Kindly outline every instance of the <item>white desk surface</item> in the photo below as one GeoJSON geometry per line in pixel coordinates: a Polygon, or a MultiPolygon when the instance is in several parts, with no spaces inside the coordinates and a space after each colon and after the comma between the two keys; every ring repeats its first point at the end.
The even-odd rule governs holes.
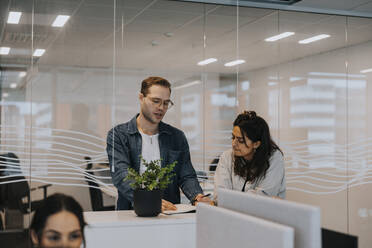
{"type": "Polygon", "coordinates": [[[136,225],[143,225],[180,224],[192,224],[196,223],[196,217],[195,213],[191,213],[170,215],[159,214],[158,216],[154,217],[138,217],[132,209],[127,211],[108,211],[88,212],[84,212],[84,217],[86,222],[92,227],[114,227],[136,225]]]}
{"type": "Polygon", "coordinates": [[[104,247],[117,248],[127,247],[146,248],[150,247],[157,248],[195,248],[196,242],[196,214],[192,213],[171,215],[166,215],[160,214],[156,217],[137,217],[134,211],[101,211],[97,212],[84,212],[84,216],[85,220],[88,224],[85,230],[85,234],[88,248],[100,248],[104,247]]]}

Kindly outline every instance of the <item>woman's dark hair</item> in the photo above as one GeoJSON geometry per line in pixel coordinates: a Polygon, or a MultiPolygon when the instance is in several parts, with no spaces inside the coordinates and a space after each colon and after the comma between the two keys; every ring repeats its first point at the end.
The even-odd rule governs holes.
{"type": "Polygon", "coordinates": [[[244,178],[249,182],[254,183],[265,177],[266,173],[270,166],[269,160],[275,150],[279,150],[282,154],[282,152],[278,146],[271,138],[268,124],[266,122],[264,119],[256,115],[256,112],[252,111],[245,111],[238,115],[233,124],[234,127],[238,126],[243,136],[244,143],[246,144],[245,135],[253,142],[260,141],[260,145],[254,152],[252,160],[249,161],[241,157],[234,156],[234,173],[244,178]]]}
{"type": "Polygon", "coordinates": [[[46,198],[43,202],[41,206],[37,208],[34,215],[30,226],[30,230],[34,230],[40,243],[42,237],[41,237],[47,221],[49,217],[60,212],[65,211],[69,212],[73,214],[78,218],[80,227],[82,234],[84,247],[85,247],[85,243],[84,228],[86,224],[84,220],[83,214],[83,210],[79,203],[72,197],[61,193],[56,193],[46,198]]]}

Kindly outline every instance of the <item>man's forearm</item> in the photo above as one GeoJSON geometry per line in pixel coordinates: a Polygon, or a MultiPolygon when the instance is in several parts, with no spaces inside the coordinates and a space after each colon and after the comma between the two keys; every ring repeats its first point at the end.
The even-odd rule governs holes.
{"type": "Polygon", "coordinates": [[[203,194],[203,191],[196,177],[195,175],[195,177],[184,179],[183,183],[181,184],[181,188],[183,192],[190,201],[194,199],[198,194],[203,194]]]}

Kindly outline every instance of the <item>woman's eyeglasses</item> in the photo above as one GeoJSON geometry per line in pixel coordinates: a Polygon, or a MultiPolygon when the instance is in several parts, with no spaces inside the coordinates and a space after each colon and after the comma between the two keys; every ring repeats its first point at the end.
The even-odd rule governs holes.
{"type": "Polygon", "coordinates": [[[237,143],[244,144],[245,144],[244,138],[242,137],[238,137],[232,134],[232,141],[234,142],[236,140],[239,142],[237,143]]]}

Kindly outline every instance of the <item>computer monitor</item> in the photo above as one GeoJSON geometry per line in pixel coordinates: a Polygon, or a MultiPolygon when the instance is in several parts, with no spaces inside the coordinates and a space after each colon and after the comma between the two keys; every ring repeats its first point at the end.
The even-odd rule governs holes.
{"type": "Polygon", "coordinates": [[[340,248],[358,248],[358,237],[353,235],[343,233],[323,228],[322,229],[322,248],[331,248],[335,247],[340,248]]]}
{"type": "Polygon", "coordinates": [[[197,205],[196,218],[196,232],[197,248],[240,248],[244,247],[251,248],[268,248],[272,247],[279,248],[294,248],[294,232],[293,228],[244,214],[229,210],[208,205],[202,203],[197,205]]]}
{"type": "Polygon", "coordinates": [[[293,202],[285,200],[277,199],[252,193],[235,191],[219,188],[218,191],[218,206],[220,207],[247,214],[285,225],[293,227],[295,231],[295,248],[321,248],[321,217],[320,208],[308,205],[293,202]]]}

